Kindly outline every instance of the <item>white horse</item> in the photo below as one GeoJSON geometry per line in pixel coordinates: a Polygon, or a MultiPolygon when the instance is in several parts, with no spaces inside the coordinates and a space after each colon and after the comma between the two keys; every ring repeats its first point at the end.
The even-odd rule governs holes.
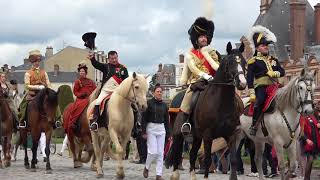
{"type": "MultiPolygon", "coordinates": [[[[255,160],[258,170],[260,180],[263,180],[262,163],[262,155],[264,150],[265,142],[275,146],[279,162],[279,166],[281,175],[281,179],[289,179],[292,174],[295,170],[296,162],[296,142],[300,132],[299,120],[300,118],[300,113],[309,114],[313,113],[313,107],[312,105],[313,101],[314,87],[315,89],[314,78],[315,74],[303,69],[301,72],[300,76],[293,79],[285,86],[278,90],[275,98],[276,104],[275,112],[271,114],[264,114],[264,122],[268,132],[268,136],[264,136],[260,126],[256,136],[250,136],[249,129],[252,122],[252,118],[245,115],[240,116],[241,125],[241,129],[246,133],[248,137],[254,141],[255,145],[255,160]],[[288,151],[288,156],[290,159],[289,172],[285,178],[285,162],[283,153],[285,149],[288,151]]],[[[243,101],[245,105],[249,102],[249,98],[245,98],[243,101]]]]}
{"type": "Polygon", "coordinates": [[[145,111],[147,107],[147,101],[146,97],[148,86],[147,82],[144,76],[133,73],[133,75],[127,78],[116,88],[112,94],[108,103],[107,109],[108,119],[109,117],[108,131],[105,127],[101,127],[96,131],[91,131],[96,160],[97,177],[103,177],[102,165],[104,152],[107,151],[111,158],[118,160],[118,166],[116,172],[118,178],[124,178],[124,173],[122,161],[127,143],[130,138],[132,130],[134,123],[134,115],[132,107],[132,104],[136,104],[139,110],[145,111]],[[110,139],[115,146],[116,150],[116,154],[113,154],[110,149],[110,139]]]}

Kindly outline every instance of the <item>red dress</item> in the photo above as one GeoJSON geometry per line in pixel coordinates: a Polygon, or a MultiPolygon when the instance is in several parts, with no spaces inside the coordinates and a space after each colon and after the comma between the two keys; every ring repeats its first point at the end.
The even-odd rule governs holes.
{"type": "Polygon", "coordinates": [[[301,136],[302,150],[305,155],[315,155],[319,153],[320,151],[320,138],[319,129],[317,128],[317,124],[318,122],[314,115],[311,115],[307,116],[301,116],[300,119],[300,124],[303,131],[303,135],[301,136]],[[313,145],[310,145],[306,143],[307,138],[313,142],[313,145]]]}
{"type": "Polygon", "coordinates": [[[87,106],[89,102],[89,98],[90,94],[94,91],[96,87],[95,83],[91,79],[85,78],[81,78],[77,80],[76,80],[74,84],[73,92],[76,97],[76,101],[68,106],[64,113],[64,129],[69,133],[70,129],[78,118],[79,118],[82,113],[87,106]]]}

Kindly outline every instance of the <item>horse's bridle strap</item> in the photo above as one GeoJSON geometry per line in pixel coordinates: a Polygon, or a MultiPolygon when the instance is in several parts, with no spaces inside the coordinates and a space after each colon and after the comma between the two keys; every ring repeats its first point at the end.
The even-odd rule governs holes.
{"type": "Polygon", "coordinates": [[[289,143],[283,146],[286,150],[292,143],[295,136],[295,133],[298,128],[300,124],[299,125],[299,120],[295,127],[293,131],[285,115],[282,111],[280,111],[281,115],[285,122],[289,131],[290,135],[290,139],[289,143]]]}

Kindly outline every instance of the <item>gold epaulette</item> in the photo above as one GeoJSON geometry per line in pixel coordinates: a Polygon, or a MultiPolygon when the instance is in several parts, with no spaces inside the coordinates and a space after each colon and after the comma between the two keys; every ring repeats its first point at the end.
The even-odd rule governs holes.
{"type": "Polygon", "coordinates": [[[249,59],[247,63],[249,64],[247,65],[255,63],[255,57],[251,57],[253,58],[249,59]]]}

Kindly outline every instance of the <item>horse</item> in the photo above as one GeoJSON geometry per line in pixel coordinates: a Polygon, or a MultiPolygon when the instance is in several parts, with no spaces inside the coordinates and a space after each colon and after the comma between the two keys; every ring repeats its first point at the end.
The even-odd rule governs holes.
{"type": "MultiPolygon", "coordinates": [[[[79,117],[76,123],[80,125],[79,126],[78,130],[70,128],[71,129],[66,131],[68,139],[70,144],[70,148],[73,156],[74,168],[77,168],[82,167],[82,163],[88,163],[90,160],[94,152],[93,149],[90,130],[88,121],[87,117],[87,113],[88,105],[83,111],[79,117]],[[84,144],[86,146],[86,150],[87,154],[83,157],[82,152],[84,144]]],[[[63,119],[67,122],[68,122],[67,118],[69,118],[69,108],[71,104],[69,104],[65,109],[63,115],[63,119]]]]}
{"type": "MultiPolygon", "coordinates": [[[[299,119],[301,113],[305,114],[309,114],[313,113],[313,97],[315,85],[314,82],[315,73],[310,72],[304,67],[298,77],[293,78],[289,83],[282,88],[278,89],[275,98],[276,107],[273,113],[264,113],[264,124],[269,134],[265,136],[260,127],[255,136],[250,136],[249,129],[252,122],[252,118],[243,114],[240,118],[241,128],[248,137],[254,141],[255,145],[255,160],[258,170],[260,180],[263,180],[262,161],[262,155],[264,150],[265,142],[275,146],[276,151],[279,162],[279,166],[282,180],[290,178],[295,170],[296,154],[296,142],[300,132],[299,119]],[[288,176],[285,176],[284,148],[288,151],[288,156],[290,159],[288,176]]],[[[249,98],[245,98],[242,103],[246,104],[249,102],[249,98]]]]}
{"type": "MultiPolygon", "coordinates": [[[[246,82],[244,68],[246,62],[242,55],[244,48],[243,42],[239,48],[240,49],[233,49],[230,41],[227,45],[227,51],[228,55],[223,58],[214,78],[214,80],[208,82],[208,84],[205,89],[201,92],[191,115],[194,123],[192,130],[193,139],[192,146],[190,153],[190,171],[191,179],[196,179],[195,170],[195,163],[198,151],[203,139],[205,154],[205,171],[204,178],[207,179],[211,162],[211,148],[213,139],[223,137],[229,145],[231,156],[231,170],[230,179],[237,179],[236,170],[236,155],[235,138],[237,130],[236,128],[240,123],[239,119],[240,115],[239,109],[237,111],[235,87],[240,90],[244,89],[246,86],[246,82]]],[[[182,153],[183,137],[180,131],[181,123],[181,113],[179,113],[174,123],[173,136],[172,152],[170,160],[173,165],[173,173],[170,180],[180,179],[178,168],[181,161],[182,153]]]]}
{"type": "MultiPolygon", "coordinates": [[[[11,164],[11,150],[10,152],[11,146],[11,142],[13,131],[13,115],[7,101],[7,97],[5,97],[1,90],[0,92],[0,140],[2,147],[4,159],[4,165],[5,167],[9,167],[11,164]]],[[[2,168],[1,151],[0,149],[0,168],[2,168]]]]}
{"type": "Polygon", "coordinates": [[[50,163],[50,143],[53,130],[53,126],[55,122],[55,114],[58,107],[58,93],[53,90],[49,88],[44,88],[38,92],[36,96],[29,103],[28,101],[27,112],[26,117],[28,126],[26,128],[20,129],[21,140],[24,147],[25,154],[24,163],[25,168],[28,169],[30,168],[27,152],[27,133],[30,132],[32,139],[32,149],[31,147],[32,152],[31,171],[34,172],[36,171],[37,157],[37,152],[38,144],[40,137],[42,131],[44,131],[46,136],[46,145],[45,149],[46,157],[46,173],[51,173],[52,171],[50,163]]]}
{"type": "MultiPolygon", "coordinates": [[[[122,162],[127,143],[131,135],[132,129],[134,125],[134,115],[132,107],[132,104],[136,105],[139,111],[145,111],[147,107],[147,101],[146,97],[147,91],[147,82],[144,76],[139,75],[134,72],[133,75],[127,78],[115,89],[110,98],[107,106],[104,113],[105,119],[109,119],[108,127],[99,127],[98,131],[91,131],[92,138],[96,161],[97,176],[98,178],[103,176],[102,165],[104,152],[106,151],[112,159],[116,159],[118,161],[118,165],[116,173],[118,178],[124,178],[124,172],[122,162]],[[110,146],[111,140],[115,146],[116,153],[114,155],[110,150],[110,146]]],[[[91,103],[89,108],[92,108],[94,106],[94,102],[91,103]]],[[[89,112],[87,115],[90,116],[89,112]]]]}

